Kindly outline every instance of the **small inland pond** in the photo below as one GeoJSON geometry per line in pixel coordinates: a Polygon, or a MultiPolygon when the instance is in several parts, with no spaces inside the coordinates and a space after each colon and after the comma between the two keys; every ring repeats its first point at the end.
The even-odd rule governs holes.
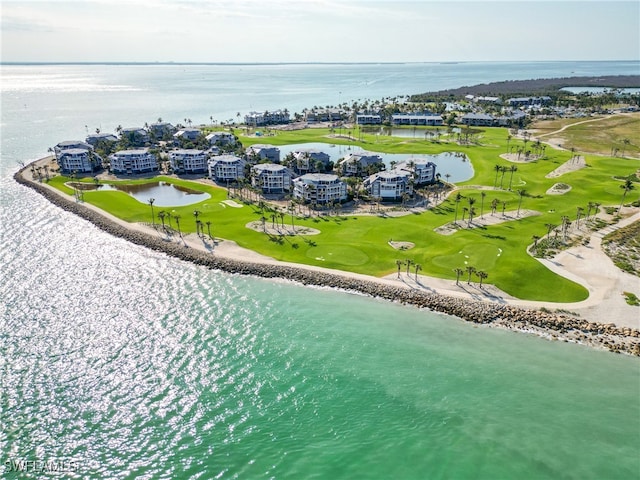
{"type": "Polygon", "coordinates": [[[158,181],[142,184],[100,184],[76,183],[70,184],[71,186],[85,191],[92,190],[102,191],[113,190],[123,191],[142,203],[148,203],[149,199],[154,198],[154,205],[161,207],[178,206],[185,206],[201,202],[210,198],[210,194],[166,182],[158,181]]]}

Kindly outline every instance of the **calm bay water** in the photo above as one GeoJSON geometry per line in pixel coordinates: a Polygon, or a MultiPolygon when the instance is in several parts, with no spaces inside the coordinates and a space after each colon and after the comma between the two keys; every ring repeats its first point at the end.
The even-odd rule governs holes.
{"type": "MultiPolygon", "coordinates": [[[[638,478],[640,467],[636,446],[640,443],[640,364],[637,359],[468,324],[452,318],[350,294],[209,271],[113,238],[15,183],[11,177],[19,162],[37,158],[60,140],[82,138],[97,127],[107,131],[162,119],[176,123],[190,117],[195,123],[234,118],[237,112],[281,108],[299,112],[303,107],[418,92],[498,80],[579,75],[638,74],[638,62],[481,64],[198,66],[2,66],[2,106],[0,178],[0,294],[0,477],[17,478],[5,462],[24,460],[71,461],[77,478],[312,478],[638,478]]],[[[41,477],[34,471],[19,478],[41,477]]]]}

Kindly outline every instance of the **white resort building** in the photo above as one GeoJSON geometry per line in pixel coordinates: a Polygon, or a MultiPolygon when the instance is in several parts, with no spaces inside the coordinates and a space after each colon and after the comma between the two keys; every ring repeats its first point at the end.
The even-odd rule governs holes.
{"type": "Polygon", "coordinates": [[[219,182],[232,182],[244,178],[245,160],[234,155],[218,155],[210,158],[208,164],[209,177],[213,180],[219,182]]]}
{"type": "Polygon", "coordinates": [[[342,159],[338,160],[337,169],[342,176],[364,176],[368,168],[374,165],[379,165],[381,169],[384,165],[383,158],[379,155],[371,152],[363,151],[351,153],[342,159]]]}
{"type": "Polygon", "coordinates": [[[73,172],[86,173],[95,171],[102,167],[102,159],[93,152],[93,147],[88,143],[77,140],[59,142],[54,148],[54,152],[59,168],[64,172],[68,173],[73,172]]]}
{"type": "Polygon", "coordinates": [[[341,181],[337,175],[317,173],[310,173],[301,176],[293,180],[293,196],[306,202],[322,204],[336,201],[341,202],[347,199],[347,186],[345,182],[341,181]]]}
{"type": "Polygon", "coordinates": [[[330,155],[317,149],[300,149],[292,152],[294,163],[293,167],[297,174],[302,174],[325,171],[330,162],[330,155]]]}
{"type": "Polygon", "coordinates": [[[356,123],[359,125],[380,125],[382,122],[382,116],[377,114],[356,114],[356,123]]]}
{"type": "Polygon", "coordinates": [[[289,123],[290,117],[287,110],[274,110],[276,111],[254,112],[250,112],[244,116],[244,123],[248,126],[258,127],[273,124],[284,124],[289,123]]]}
{"type": "Polygon", "coordinates": [[[363,185],[365,189],[372,197],[381,199],[383,201],[396,201],[401,200],[404,193],[412,195],[413,193],[411,178],[411,173],[404,171],[395,169],[393,170],[379,172],[370,176],[364,180],[363,185]]]}
{"type": "Polygon", "coordinates": [[[205,173],[207,170],[207,155],[204,150],[192,149],[178,149],[170,152],[169,155],[171,168],[177,173],[205,173]]]}
{"type": "Polygon", "coordinates": [[[414,182],[417,185],[421,185],[434,183],[436,179],[436,164],[424,159],[411,159],[400,162],[396,165],[395,170],[405,171],[409,173],[413,176],[414,182]]]}
{"type": "Polygon", "coordinates": [[[247,147],[245,154],[247,160],[251,163],[256,163],[261,160],[267,160],[274,163],[280,163],[280,149],[272,145],[264,144],[256,144],[251,146],[247,147]]]}
{"type": "Polygon", "coordinates": [[[392,123],[395,125],[403,125],[426,126],[440,126],[444,125],[443,119],[441,115],[431,114],[424,114],[408,113],[406,114],[396,114],[392,115],[392,123]]]}
{"type": "Polygon", "coordinates": [[[102,165],[101,159],[94,153],[90,150],[75,148],[70,148],[62,151],[57,157],[58,165],[63,172],[70,172],[89,173],[99,169],[102,165]]]}
{"type": "Polygon", "coordinates": [[[111,169],[114,173],[132,174],[136,174],[148,172],[153,172],[158,170],[158,165],[156,157],[146,148],[142,149],[124,150],[114,153],[109,157],[110,161],[111,169]]]}
{"type": "Polygon", "coordinates": [[[290,191],[292,178],[290,170],[286,167],[278,164],[267,163],[252,166],[252,186],[261,189],[265,193],[282,193],[290,191]]]}
{"type": "Polygon", "coordinates": [[[209,144],[214,146],[236,145],[236,137],[232,133],[224,131],[218,131],[210,133],[205,137],[209,144]]]}
{"type": "Polygon", "coordinates": [[[173,134],[174,139],[178,140],[182,139],[190,141],[196,141],[202,134],[201,130],[196,128],[184,128],[179,130],[173,134]]]}

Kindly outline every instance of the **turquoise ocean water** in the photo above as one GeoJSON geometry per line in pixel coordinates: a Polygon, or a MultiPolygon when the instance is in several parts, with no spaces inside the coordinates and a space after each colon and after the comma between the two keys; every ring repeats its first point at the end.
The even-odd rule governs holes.
{"type": "Polygon", "coordinates": [[[237,112],[282,108],[294,110],[358,99],[388,97],[498,80],[578,75],[639,74],[639,62],[392,64],[388,65],[47,65],[1,66],[0,235],[0,477],[5,478],[430,478],[512,478],[623,479],[640,477],[640,362],[636,359],[521,334],[467,324],[458,319],[346,293],[220,273],[193,266],[111,237],[11,180],[19,162],[45,156],[47,148],[62,140],[82,138],[97,128],[112,132],[117,125],[136,126],[161,118],[173,122],[235,119],[237,112]],[[66,471],[53,472],[12,472],[19,461],[39,461],[66,471]]]}

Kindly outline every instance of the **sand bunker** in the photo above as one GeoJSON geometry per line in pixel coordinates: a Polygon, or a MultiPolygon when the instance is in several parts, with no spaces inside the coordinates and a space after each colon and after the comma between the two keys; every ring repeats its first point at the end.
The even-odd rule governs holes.
{"type": "Polygon", "coordinates": [[[466,219],[463,221],[459,219],[456,225],[452,221],[433,230],[436,232],[443,235],[450,235],[459,230],[477,228],[514,221],[531,216],[536,216],[541,214],[537,211],[520,209],[519,215],[517,211],[507,211],[503,214],[502,212],[497,212],[493,215],[489,214],[484,214],[483,216],[474,218],[470,225],[466,219]]]}
{"type": "Polygon", "coordinates": [[[390,240],[388,243],[391,247],[397,250],[409,250],[415,247],[415,244],[411,242],[407,242],[395,241],[390,240]]]}
{"type": "Polygon", "coordinates": [[[556,183],[550,188],[546,191],[546,194],[551,195],[562,195],[570,191],[572,188],[571,186],[563,183],[556,183]]]}
{"type": "Polygon", "coordinates": [[[566,173],[579,170],[586,167],[586,162],[584,156],[578,156],[569,160],[545,176],[547,178],[555,178],[560,176],[566,173]]]}
{"type": "Polygon", "coordinates": [[[304,226],[300,226],[287,224],[284,225],[280,224],[274,224],[268,221],[264,223],[261,221],[254,221],[247,224],[246,227],[258,232],[265,233],[272,235],[286,235],[290,236],[297,235],[317,235],[321,233],[320,230],[304,226]]]}

